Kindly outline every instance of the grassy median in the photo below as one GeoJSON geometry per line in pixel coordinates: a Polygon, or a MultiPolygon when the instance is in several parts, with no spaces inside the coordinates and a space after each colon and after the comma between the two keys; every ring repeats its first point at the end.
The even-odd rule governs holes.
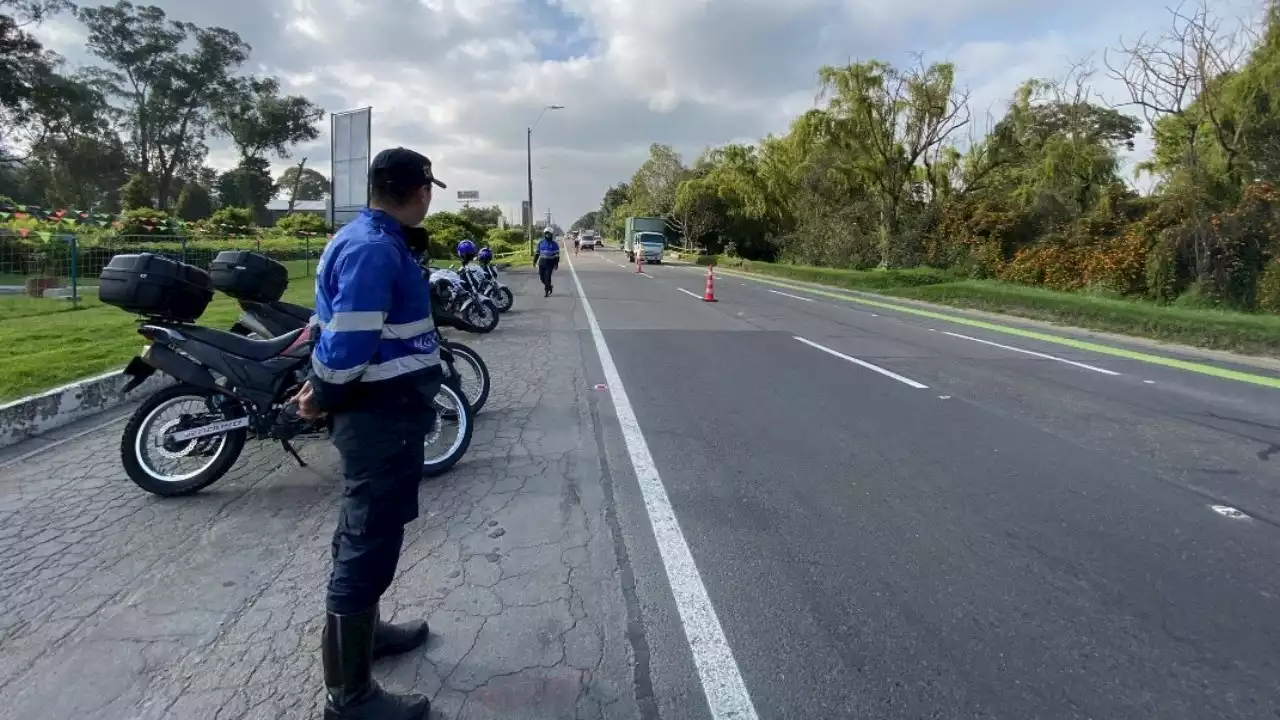
{"type": "Polygon", "coordinates": [[[723,267],[779,278],[815,283],[836,288],[865,292],[1059,323],[1076,327],[1235,352],[1280,357],[1280,316],[1160,305],[1144,301],[1056,291],[995,281],[965,280],[945,271],[930,269],[856,271],[726,259],[718,261],[723,267]]]}

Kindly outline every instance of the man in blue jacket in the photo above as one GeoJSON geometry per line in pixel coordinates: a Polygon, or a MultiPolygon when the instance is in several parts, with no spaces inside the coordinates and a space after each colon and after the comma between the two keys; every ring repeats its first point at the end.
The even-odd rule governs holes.
{"type": "Polygon", "coordinates": [[[384,719],[407,720],[426,717],[430,707],[427,697],[392,695],[372,679],[372,663],[378,657],[406,652],[425,644],[429,630],[425,622],[394,626],[379,620],[378,601],[393,580],[404,539],[404,526],[418,516],[418,486],[423,468],[425,438],[436,419],[431,404],[443,379],[436,334],[429,303],[429,286],[409,249],[410,236],[428,211],[433,186],[447,187],[433,176],[430,159],[411,150],[396,148],[379,152],[370,165],[370,205],[327,244],[316,270],[316,314],[321,334],[312,354],[312,376],[298,397],[300,415],[309,419],[332,415],[332,439],[341,457],[344,477],[341,510],[332,543],[332,569],[328,584],[326,621],[322,641],[323,669],[327,689],[326,720],[384,719]]]}
{"type": "Polygon", "coordinates": [[[549,297],[553,290],[552,281],[552,273],[558,267],[560,248],[554,237],[554,231],[549,227],[544,229],[543,236],[537,247],[537,264],[539,276],[544,286],[544,297],[549,297]]]}

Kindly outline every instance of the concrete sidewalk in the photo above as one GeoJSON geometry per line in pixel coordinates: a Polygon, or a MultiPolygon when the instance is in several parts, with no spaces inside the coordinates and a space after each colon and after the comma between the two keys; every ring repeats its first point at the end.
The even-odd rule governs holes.
{"type": "MultiPolygon", "coordinates": [[[[275,444],[251,444],[231,475],[195,497],[161,501],[133,486],[119,467],[119,423],[0,471],[0,588],[0,718],[97,718],[318,718],[323,697],[318,648],[329,539],[336,512],[336,456],[326,442],[302,449],[311,467],[299,469],[275,444]]],[[[479,350],[490,367],[494,386],[466,460],[446,476],[421,485],[422,518],[410,526],[399,576],[382,607],[386,616],[429,618],[434,635],[425,651],[379,665],[377,674],[389,688],[432,694],[438,718],[637,718],[628,610],[620,585],[614,537],[606,520],[606,494],[569,297],[544,300],[529,272],[511,272],[517,304],[491,336],[452,335],[479,350]]]]}

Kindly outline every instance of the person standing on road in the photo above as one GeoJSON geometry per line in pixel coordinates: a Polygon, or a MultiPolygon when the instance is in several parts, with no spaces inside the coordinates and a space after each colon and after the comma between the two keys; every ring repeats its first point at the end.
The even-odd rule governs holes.
{"type": "Polygon", "coordinates": [[[397,147],[377,154],[370,166],[370,204],[327,245],[317,267],[316,306],[320,334],[312,356],[312,375],[298,396],[299,414],[308,419],[332,416],[332,439],[341,457],[344,480],[340,513],[332,544],[332,570],[329,577],[322,645],[323,670],[327,693],[325,720],[416,720],[426,718],[431,706],[426,696],[388,694],[372,678],[373,660],[414,650],[425,643],[430,632],[425,621],[396,626],[379,620],[378,602],[394,578],[403,543],[405,525],[418,517],[418,485],[422,475],[425,438],[434,422],[433,401],[443,379],[437,336],[431,314],[429,286],[409,248],[430,205],[433,186],[447,187],[433,176],[430,159],[416,152],[397,147]]]}
{"type": "Polygon", "coordinates": [[[558,266],[560,255],[560,245],[555,241],[553,229],[549,227],[544,229],[543,236],[537,247],[537,264],[539,276],[544,286],[544,297],[549,297],[553,292],[552,273],[558,266]]]}

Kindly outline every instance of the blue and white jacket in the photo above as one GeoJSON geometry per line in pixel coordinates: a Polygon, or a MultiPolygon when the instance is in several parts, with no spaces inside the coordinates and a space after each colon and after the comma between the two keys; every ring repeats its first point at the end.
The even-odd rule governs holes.
{"type": "Polygon", "coordinates": [[[328,413],[357,405],[374,406],[398,397],[427,374],[440,372],[439,340],[431,314],[429,285],[409,250],[399,222],[382,211],[364,209],[356,220],[342,228],[324,250],[316,271],[316,315],[312,321],[320,326],[319,338],[312,354],[312,383],[320,408],[328,413]]]}
{"type": "Polygon", "coordinates": [[[537,247],[537,252],[539,259],[558,260],[560,253],[560,248],[558,243],[552,239],[548,239],[544,237],[539,243],[537,247]]]}

